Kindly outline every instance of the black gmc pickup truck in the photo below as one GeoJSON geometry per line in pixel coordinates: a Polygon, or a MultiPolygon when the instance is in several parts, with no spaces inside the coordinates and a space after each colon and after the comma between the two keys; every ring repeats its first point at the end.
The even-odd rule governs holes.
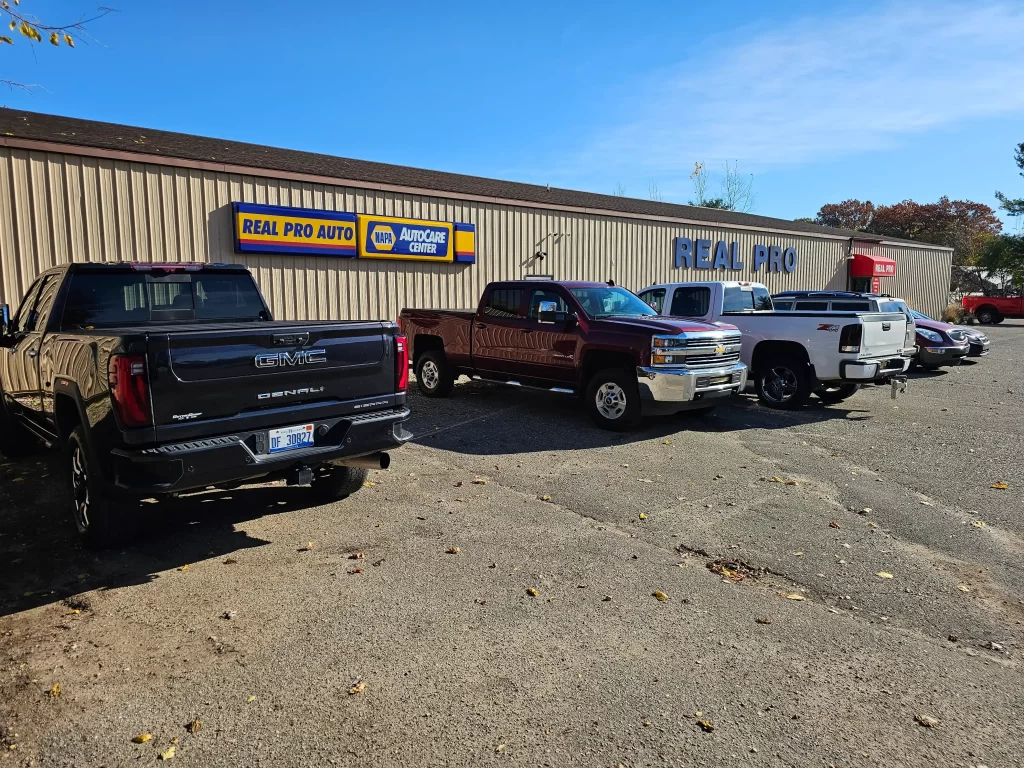
{"type": "Polygon", "coordinates": [[[251,274],[243,267],[227,265],[119,264],[69,264],[44,272],[31,286],[14,315],[3,305],[0,341],[0,451],[11,457],[33,440],[64,451],[71,510],[80,535],[91,545],[112,545],[129,539],[138,521],[138,499],[210,487],[229,488],[254,479],[287,479],[290,484],[309,485],[320,500],[345,498],[363,484],[367,468],[386,468],[390,460],[385,451],[406,443],[408,356],[406,341],[392,322],[275,322],[251,274]]]}

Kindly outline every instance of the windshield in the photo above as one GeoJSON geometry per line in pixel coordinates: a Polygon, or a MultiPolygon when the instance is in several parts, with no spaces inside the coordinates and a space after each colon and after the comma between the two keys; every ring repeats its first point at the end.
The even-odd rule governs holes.
{"type": "Polygon", "coordinates": [[[915,310],[910,309],[909,312],[911,316],[915,319],[932,320],[932,318],[926,315],[915,310]]]}
{"type": "Polygon", "coordinates": [[[658,313],[638,297],[625,289],[617,287],[602,287],[571,288],[570,292],[577,300],[588,317],[595,318],[618,316],[656,316],[658,313]]]}

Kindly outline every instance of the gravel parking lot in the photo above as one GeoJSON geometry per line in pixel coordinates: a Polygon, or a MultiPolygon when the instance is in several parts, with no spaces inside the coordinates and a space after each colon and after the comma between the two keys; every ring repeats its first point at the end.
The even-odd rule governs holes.
{"type": "Polygon", "coordinates": [[[913,373],[909,393],[893,403],[885,389],[868,389],[839,405],[788,413],[766,410],[747,397],[706,417],[681,416],[648,421],[641,431],[620,436],[593,428],[578,403],[548,395],[465,383],[446,401],[412,397],[414,443],[395,453],[391,471],[372,473],[369,486],[344,503],[316,507],[301,488],[254,486],[141,506],[153,519],[133,549],[99,554],[79,549],[63,509],[58,465],[46,454],[0,465],[0,765],[117,766],[150,762],[174,745],[174,761],[191,766],[694,765],[850,766],[857,765],[1015,766],[1024,762],[1022,655],[1024,651],[1024,321],[993,326],[991,357],[934,373],[913,373]]]}

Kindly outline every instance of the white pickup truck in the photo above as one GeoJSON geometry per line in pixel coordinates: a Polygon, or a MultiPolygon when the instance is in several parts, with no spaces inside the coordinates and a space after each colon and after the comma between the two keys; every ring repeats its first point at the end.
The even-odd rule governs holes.
{"type": "Polygon", "coordinates": [[[760,283],[729,281],[654,284],[638,293],[639,297],[663,315],[694,318],[708,322],[722,321],[737,326],[742,332],[741,359],[750,369],[750,380],[764,405],[776,408],[796,408],[806,403],[812,393],[828,403],[840,402],[854,394],[862,384],[890,384],[893,398],[906,388],[906,372],[916,351],[914,324],[902,312],[882,313],[856,312],[840,313],[776,312],[769,291],[760,283]]]}

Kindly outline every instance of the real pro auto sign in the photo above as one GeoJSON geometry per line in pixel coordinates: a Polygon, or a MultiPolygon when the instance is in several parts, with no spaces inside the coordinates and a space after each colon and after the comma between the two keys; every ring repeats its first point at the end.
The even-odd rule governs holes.
{"type": "Polygon", "coordinates": [[[356,257],[356,215],[349,213],[243,203],[235,202],[232,207],[233,211],[236,252],[281,253],[351,257],[356,257]]]}

